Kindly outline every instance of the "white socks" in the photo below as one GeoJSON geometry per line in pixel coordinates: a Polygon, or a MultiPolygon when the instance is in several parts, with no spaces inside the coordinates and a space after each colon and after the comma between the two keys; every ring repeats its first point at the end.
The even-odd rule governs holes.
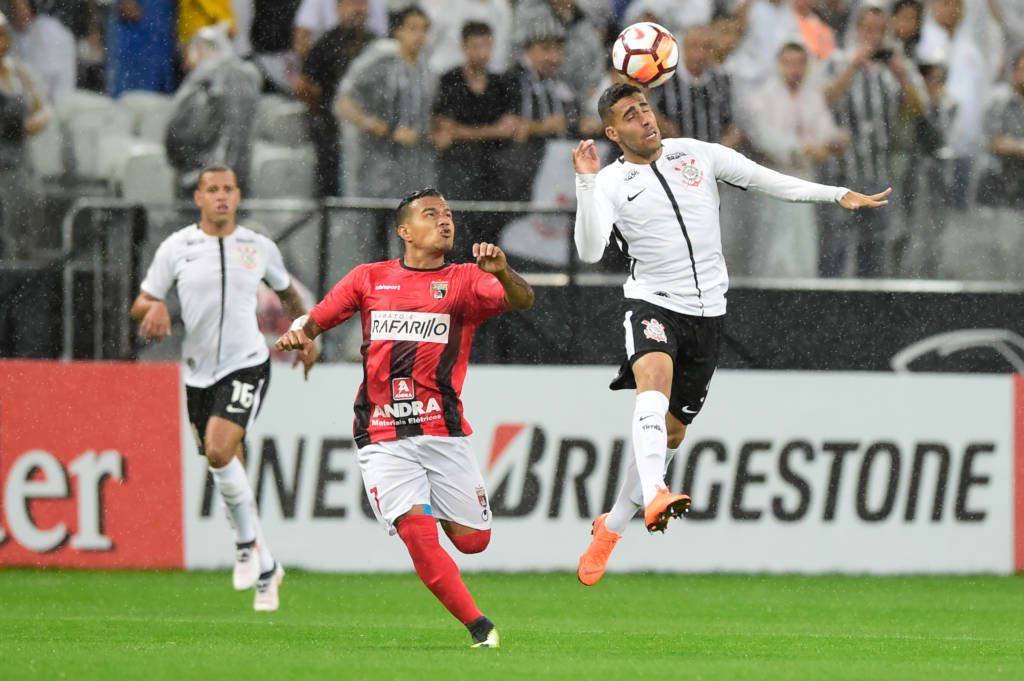
{"type": "Polygon", "coordinates": [[[274,561],[263,537],[254,495],[243,465],[238,458],[233,458],[229,464],[221,468],[209,468],[217,488],[226,507],[228,518],[235,534],[234,539],[236,544],[256,541],[259,554],[261,574],[274,568],[274,561]]]}
{"type": "Polygon", "coordinates": [[[637,394],[632,425],[632,434],[634,457],[642,493],[642,501],[645,507],[653,500],[658,488],[665,486],[664,475],[666,460],[667,436],[665,419],[669,406],[669,399],[659,391],[649,390],[637,394]]]}
{"type": "MultiPolygon", "coordinates": [[[[644,508],[639,477],[634,459],[627,464],[624,480],[620,486],[618,494],[605,522],[606,529],[623,535],[629,523],[640,509],[644,508]]],[[[667,449],[665,463],[666,468],[679,449],[667,449]]]]}

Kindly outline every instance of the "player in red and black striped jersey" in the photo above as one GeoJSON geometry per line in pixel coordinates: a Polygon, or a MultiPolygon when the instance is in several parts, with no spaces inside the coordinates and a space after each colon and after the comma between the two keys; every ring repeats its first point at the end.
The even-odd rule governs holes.
{"type": "Polygon", "coordinates": [[[301,316],[276,344],[279,350],[303,350],[321,333],[360,313],[363,331],[362,356],[364,379],[357,392],[353,428],[364,485],[373,509],[390,534],[397,533],[407,546],[417,573],[439,600],[469,629],[476,647],[496,647],[500,641],[493,623],[480,612],[462,581],[455,563],[438,543],[437,521],[460,552],[482,552],[489,542],[491,514],[482,475],[466,438],[472,431],[464,418],[460,395],[467,369],[473,333],[482,321],[510,309],[523,310],[533,306],[533,289],[509,266],[503,250],[491,243],[477,243],[471,248],[476,263],[452,264],[444,260],[454,243],[455,226],[447,203],[437,190],[430,188],[405,196],[398,208],[398,234],[406,246],[401,259],[360,265],[343,278],[308,315],[301,316]]]}

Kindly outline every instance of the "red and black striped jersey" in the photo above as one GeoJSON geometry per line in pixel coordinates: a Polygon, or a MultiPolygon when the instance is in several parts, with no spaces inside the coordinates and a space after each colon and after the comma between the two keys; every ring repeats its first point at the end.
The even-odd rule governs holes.
{"type": "Polygon", "coordinates": [[[448,264],[437,269],[423,270],[408,268],[400,259],[359,265],[343,278],[309,314],[323,331],[342,323],[358,311],[361,316],[363,337],[362,348],[363,380],[355,398],[353,432],[357,446],[418,435],[463,436],[473,432],[464,418],[460,396],[468,365],[473,334],[481,322],[509,309],[504,290],[497,278],[472,264],[448,264]]]}

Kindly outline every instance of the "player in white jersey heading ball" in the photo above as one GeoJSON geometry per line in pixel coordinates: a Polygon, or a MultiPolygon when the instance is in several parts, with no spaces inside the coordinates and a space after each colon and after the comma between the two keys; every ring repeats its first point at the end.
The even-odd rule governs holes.
{"type": "Polygon", "coordinates": [[[602,578],[610,555],[632,517],[642,508],[648,531],[664,531],[670,518],[682,515],[691,504],[688,495],[670,493],[663,478],[667,462],[681,444],[687,428],[701,408],[718,361],[728,277],[721,244],[718,181],[792,202],[834,202],[849,210],[885,206],[891,189],[869,196],[843,188],[813,183],[775,172],[724,146],[686,138],[662,139],[653,111],[642,89],[629,83],[617,83],[606,89],[597,103],[606,136],[620,147],[623,155],[602,170],[593,140],[582,140],[573,152],[578,200],[574,239],[582,261],[598,262],[610,240],[630,258],[630,273],[623,287],[627,305],[624,321],[626,357],[611,389],[637,389],[632,424],[633,458],[611,510],[594,520],[592,541],[579,560],[578,579],[589,587],[602,578]]]}
{"type": "MultiPolygon", "coordinates": [[[[176,288],[186,333],[182,344],[188,414],[200,453],[205,456],[234,532],[235,545],[234,588],[241,591],[256,587],[254,610],[277,611],[279,604],[278,587],[285,573],[271,553],[262,532],[254,495],[243,464],[245,431],[258,413],[269,382],[270,367],[268,346],[258,327],[256,313],[258,289],[261,279],[277,292],[285,310],[294,319],[303,313],[305,307],[284,266],[281,254],[274,241],[235,222],[241,196],[234,171],[226,166],[209,166],[200,173],[194,199],[201,211],[200,221],[176,231],[160,244],[131,309],[131,319],[140,322],[140,334],[148,340],[160,340],[171,334],[171,320],[165,300],[172,287],[176,288]]],[[[306,375],[318,356],[316,345],[310,345],[295,359],[304,363],[306,375]]]]}

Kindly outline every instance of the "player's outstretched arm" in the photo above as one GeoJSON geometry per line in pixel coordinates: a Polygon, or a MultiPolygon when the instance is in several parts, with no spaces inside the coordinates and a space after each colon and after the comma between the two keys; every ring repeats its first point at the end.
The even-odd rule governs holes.
{"type": "Polygon", "coordinates": [[[502,249],[494,244],[483,242],[473,244],[472,251],[474,257],[479,268],[494,275],[501,284],[505,292],[505,296],[511,308],[517,310],[524,310],[532,307],[534,300],[534,292],[531,286],[517,273],[508,265],[507,258],[502,249]]]}
{"type": "MultiPolygon", "coordinates": [[[[303,303],[294,285],[290,284],[286,289],[276,292],[286,313],[295,321],[303,317],[303,303]]],[[[301,361],[304,368],[304,377],[307,381],[309,373],[319,356],[319,345],[315,342],[309,342],[298,349],[292,365],[293,369],[301,361]]],[[[299,326],[305,325],[304,320],[299,326]]]]}
{"type": "Polygon", "coordinates": [[[171,321],[168,309],[164,302],[144,292],[140,292],[131,307],[130,316],[132,320],[141,322],[139,332],[144,339],[160,341],[164,338],[171,335],[171,321]]]}
{"type": "Polygon", "coordinates": [[[593,139],[581,140],[573,152],[573,164],[576,172],[580,174],[596,174],[600,169],[600,161],[593,139]]]}
{"type": "Polygon", "coordinates": [[[858,210],[864,208],[878,208],[888,205],[887,197],[893,192],[891,187],[884,191],[873,195],[867,195],[851,191],[848,192],[840,199],[839,204],[843,207],[849,210],[858,210]]]}

